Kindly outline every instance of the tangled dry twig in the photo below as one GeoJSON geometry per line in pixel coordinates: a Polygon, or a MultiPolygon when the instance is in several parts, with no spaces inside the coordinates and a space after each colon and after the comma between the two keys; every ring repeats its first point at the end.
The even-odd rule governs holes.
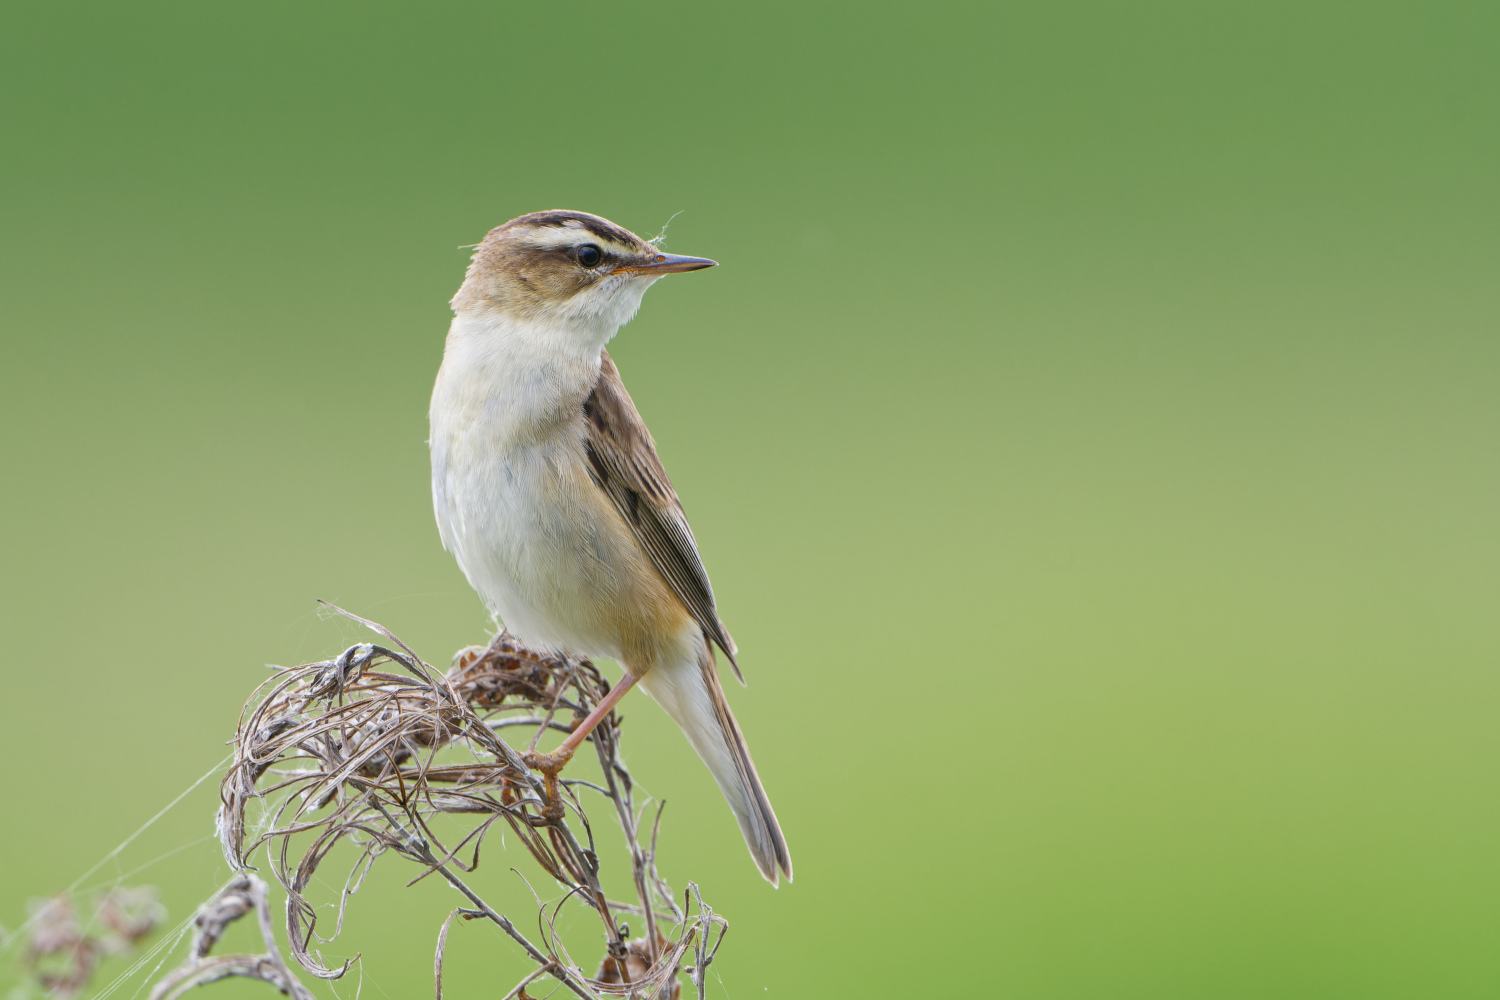
{"type": "MultiPolygon", "coordinates": [[[[438,933],[434,991],[441,1000],[444,949],[453,918],[490,920],[538,966],[509,996],[525,998],[528,983],[551,976],[579,997],[625,996],[666,1000],[680,996],[679,972],[688,972],[701,998],[706,995],[705,975],[728,927],[690,884],[681,906],[656,867],[659,807],[648,827],[620,753],[620,719],[613,713],[590,734],[603,777],[597,781],[539,773],[499,734],[513,731],[528,739],[531,752],[548,731],[567,733],[609,692],[609,684],[589,661],[534,653],[503,633],[488,646],[461,650],[446,675],[436,671],[380,625],[348,615],[385,637],[391,645],[357,644],[331,660],[281,670],[252,697],[238,727],[233,762],[222,783],[218,827],[225,857],[242,874],[263,846],[275,878],[287,893],[286,930],[292,960],[315,978],[337,979],[355,960],[327,965],[312,943],[332,941],[342,928],[347,902],[379,857],[391,852],[418,866],[414,883],[436,873],[470,903],[453,911],[438,933]],[[532,940],[468,884],[487,833],[502,820],[545,872],[565,889],[561,902],[541,908],[541,940],[532,940]],[[631,859],[634,902],[610,900],[600,879],[601,863],[583,797],[593,794],[611,804],[631,859]],[[607,953],[594,976],[587,975],[555,931],[558,913],[571,899],[584,903],[602,922],[607,953]],[[356,848],[331,936],[317,936],[318,911],[305,895],[320,866],[341,843],[356,848]],[[433,820],[463,820],[461,836],[438,836],[433,820]],[[631,938],[626,915],[644,923],[644,934],[631,938]]],[[[245,874],[200,911],[194,947],[187,963],[157,985],[152,1000],[170,1000],[190,986],[237,974],[262,979],[300,1000],[308,994],[277,950],[270,928],[263,881],[245,874]],[[228,922],[253,911],[260,915],[267,954],[211,958],[208,952],[228,922]]]]}
{"type": "Polygon", "coordinates": [[[188,960],[157,983],[148,1000],[176,1000],[191,988],[234,976],[263,980],[295,1000],[314,1000],[313,996],[287,966],[275,939],[267,897],[267,884],[257,877],[243,873],[199,910],[195,918],[194,937],[188,960]],[[260,932],[267,949],[264,955],[211,956],[210,951],[224,934],[229,924],[253,911],[257,914],[260,932]]]}

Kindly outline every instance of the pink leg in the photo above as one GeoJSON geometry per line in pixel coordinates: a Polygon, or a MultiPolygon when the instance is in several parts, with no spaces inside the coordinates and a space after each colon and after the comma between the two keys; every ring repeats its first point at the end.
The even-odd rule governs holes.
{"type": "Polygon", "coordinates": [[[528,766],[536,768],[546,774],[549,784],[549,797],[556,799],[553,788],[557,774],[571,759],[575,751],[636,682],[637,678],[627,672],[622,679],[590,714],[578,724],[560,747],[551,754],[532,752],[522,756],[528,766]]]}
{"type": "Polygon", "coordinates": [[[638,679],[627,671],[621,680],[589,715],[577,726],[556,752],[560,755],[565,752],[570,756],[576,749],[608,714],[638,679]]]}
{"type": "Polygon", "coordinates": [[[576,749],[598,725],[636,682],[636,677],[627,672],[622,679],[587,717],[579,723],[557,751],[550,754],[532,752],[522,755],[526,765],[542,772],[545,782],[547,804],[542,808],[542,817],[549,822],[558,822],[564,817],[565,809],[559,787],[558,774],[572,758],[576,749]]]}

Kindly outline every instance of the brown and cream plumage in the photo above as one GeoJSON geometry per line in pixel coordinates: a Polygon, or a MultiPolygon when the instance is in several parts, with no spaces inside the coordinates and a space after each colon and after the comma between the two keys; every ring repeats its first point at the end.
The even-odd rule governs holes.
{"type": "Polygon", "coordinates": [[[636,681],[673,717],[712,772],[732,809],[758,868],[771,883],[793,872],[786,842],[718,678],[712,647],[722,648],[738,674],[735,645],[719,617],[711,585],[681,505],[605,345],[635,312],[646,289],[664,274],[713,266],[713,261],[670,255],[607,220],[580,212],[550,211],[520,217],[492,231],[479,247],[454,303],[455,314],[430,410],[434,500],[442,539],[491,610],[521,639],[572,654],[615,657],[627,673],[608,701],[566,741],[554,766],[561,766],[597,719],[636,681]]]}

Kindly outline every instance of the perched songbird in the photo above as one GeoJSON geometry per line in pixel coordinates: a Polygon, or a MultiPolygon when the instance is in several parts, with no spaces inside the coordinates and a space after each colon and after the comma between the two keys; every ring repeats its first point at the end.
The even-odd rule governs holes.
{"type": "Polygon", "coordinates": [[[521,216],[491,231],[479,246],[451,306],[455,312],[430,407],[430,439],[434,506],[443,543],[492,612],[523,642],[565,654],[614,658],[626,671],[622,681],[543,766],[558,769],[625,692],[637,681],[679,725],[727,798],[757,867],[771,884],[793,872],[786,842],[719,681],[713,648],[718,646],[734,664],[736,646],[718,616],[712,589],[682,507],[605,346],[637,311],[646,290],[664,275],[715,266],[712,260],[668,254],[602,217],[560,209],[521,216]]]}

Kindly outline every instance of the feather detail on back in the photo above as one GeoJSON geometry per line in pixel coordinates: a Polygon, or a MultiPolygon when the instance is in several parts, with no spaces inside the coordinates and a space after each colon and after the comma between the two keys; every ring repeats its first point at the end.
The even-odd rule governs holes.
{"type": "Polygon", "coordinates": [[[702,629],[706,637],[725,652],[738,679],[745,683],[735,658],[736,646],[717,614],[712,588],[683,509],[658,457],[652,437],[634,405],[607,350],[602,352],[599,378],[583,405],[584,447],[595,483],[606,493],[656,567],[702,629]]]}

